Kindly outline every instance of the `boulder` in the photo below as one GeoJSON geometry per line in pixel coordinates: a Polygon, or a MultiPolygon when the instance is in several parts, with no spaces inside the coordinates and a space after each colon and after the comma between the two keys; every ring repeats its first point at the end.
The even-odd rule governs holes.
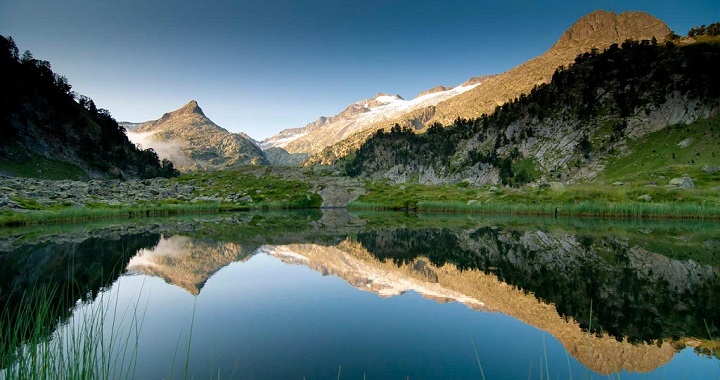
{"type": "Polygon", "coordinates": [[[650,202],[652,201],[652,197],[648,194],[645,194],[638,197],[637,198],[638,201],[646,202],[650,202]]]}
{"type": "Polygon", "coordinates": [[[705,165],[700,169],[704,172],[708,174],[714,174],[720,172],[720,167],[716,166],[709,165],[705,165]]]}
{"type": "Polygon", "coordinates": [[[681,177],[679,178],[674,178],[669,181],[669,185],[677,188],[686,189],[690,189],[694,188],[694,183],[692,179],[687,177],[681,177]]]}
{"type": "Polygon", "coordinates": [[[22,207],[14,201],[5,195],[4,194],[0,194],[0,210],[18,209],[22,209],[22,207]]]}
{"type": "Polygon", "coordinates": [[[677,144],[678,147],[684,148],[690,145],[693,141],[693,139],[692,138],[688,138],[678,143],[677,144]]]}

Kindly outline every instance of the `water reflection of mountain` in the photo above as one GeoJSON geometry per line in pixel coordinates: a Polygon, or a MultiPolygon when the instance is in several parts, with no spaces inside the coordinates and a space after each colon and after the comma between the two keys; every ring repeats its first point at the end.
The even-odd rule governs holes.
{"type": "MultiPolygon", "coordinates": [[[[630,343],[626,340],[620,340],[607,334],[590,334],[574,319],[561,316],[555,305],[544,302],[531,293],[524,291],[501,280],[494,274],[475,269],[463,268],[449,262],[437,265],[420,256],[395,262],[388,260],[380,261],[359,242],[349,239],[336,246],[323,246],[312,244],[298,244],[282,246],[264,246],[259,251],[279,258],[287,263],[305,265],[325,275],[338,276],[359,289],[374,292],[382,296],[391,296],[413,290],[426,298],[442,302],[461,302],[474,309],[504,313],[550,333],[558,339],[572,356],[597,373],[608,374],[624,370],[632,372],[649,372],[670,361],[676,351],[671,344],[630,343]]],[[[383,234],[379,237],[384,243],[392,243],[391,235],[383,234]]]]}
{"type": "Polygon", "coordinates": [[[382,229],[358,234],[358,241],[380,260],[390,259],[397,263],[410,262],[423,255],[436,265],[451,263],[464,270],[477,270],[495,275],[501,280],[533,294],[544,301],[554,304],[562,315],[571,316],[585,328],[591,326],[595,332],[604,331],[621,339],[652,342],[656,339],[717,336],[720,318],[720,279],[716,268],[689,260],[683,261],[674,260],[633,245],[614,237],[593,238],[578,236],[565,232],[554,233],[484,227],[467,230],[429,229],[382,229]]]}
{"type": "MultiPolygon", "coordinates": [[[[211,275],[235,258],[244,258],[251,254],[263,253],[275,256],[288,263],[305,265],[325,275],[336,275],[359,289],[371,291],[385,297],[401,294],[411,290],[437,302],[461,302],[474,309],[501,312],[549,332],[564,344],[569,353],[596,372],[606,374],[624,369],[636,372],[648,372],[669,361],[676,351],[671,344],[658,345],[655,341],[675,338],[704,337],[718,329],[711,321],[718,321],[717,298],[720,288],[716,269],[690,261],[673,260],[613,237],[587,238],[564,232],[555,233],[483,227],[471,229],[421,229],[393,228],[371,229],[340,240],[333,244],[315,244],[302,241],[318,238],[274,238],[272,243],[255,248],[262,239],[255,238],[253,244],[239,245],[174,237],[167,241],[168,246],[179,246],[171,256],[147,252],[132,260],[129,267],[162,277],[193,292],[198,289],[183,284],[202,284],[211,275]],[[135,264],[149,259],[153,264],[141,266],[135,264]],[[585,332],[591,323],[595,334],[585,332]],[[282,240],[299,242],[295,244],[281,244],[282,240]]],[[[682,344],[694,341],[683,338],[682,344]]]]}
{"type": "Polygon", "coordinates": [[[156,246],[151,249],[141,249],[129,262],[127,266],[128,271],[141,273],[162,278],[169,283],[181,287],[194,295],[198,295],[205,283],[212,275],[225,266],[231,263],[247,259],[253,252],[255,247],[248,249],[239,244],[233,243],[219,243],[213,240],[207,241],[176,235],[168,238],[162,237],[156,246]]]}
{"type": "MultiPolygon", "coordinates": [[[[389,228],[369,229],[355,234],[357,241],[378,261],[390,260],[398,265],[413,263],[421,273],[428,264],[440,267],[449,262],[462,271],[477,271],[493,275],[500,280],[555,306],[560,315],[572,317],[584,328],[634,342],[685,337],[704,338],[717,335],[720,314],[720,279],[716,268],[689,260],[674,260],[611,236],[603,237],[578,236],[572,233],[488,227],[466,229],[424,228],[389,228]]],[[[237,243],[221,243],[215,239],[193,238],[176,236],[161,240],[153,250],[143,250],[128,264],[128,269],[161,277],[196,294],[211,275],[230,263],[247,257],[263,244],[280,245],[321,241],[322,245],[337,245],[332,241],[341,241],[346,234],[334,235],[333,229],[323,231],[314,230],[309,233],[274,235],[270,233],[247,236],[237,243]]],[[[428,282],[432,283],[434,274],[428,272],[428,282]]]]}
{"type": "MultiPolygon", "coordinates": [[[[38,241],[0,240],[0,307],[11,308],[18,299],[9,296],[9,288],[16,294],[48,286],[71,289],[82,286],[84,290],[58,296],[60,319],[66,318],[77,299],[89,299],[111,283],[125,270],[157,276],[196,295],[212,275],[227,265],[261,252],[273,255],[287,262],[306,265],[322,273],[339,276],[358,288],[389,297],[411,290],[437,302],[460,302],[474,309],[505,313],[554,335],[574,357],[599,374],[624,370],[646,372],[668,362],[676,351],[669,343],[658,346],[652,341],[679,338],[682,344],[694,342],[686,338],[717,336],[720,312],[720,281],[717,268],[690,260],[673,259],[656,253],[652,245],[637,244],[638,236],[607,236],[554,228],[552,233],[536,227],[468,227],[466,222],[457,228],[416,228],[394,227],[390,219],[381,223],[392,227],[370,227],[348,214],[307,215],[289,214],[239,214],[212,220],[184,220],[180,222],[111,229],[104,232],[51,236],[38,241]],[[590,324],[596,334],[585,333],[590,324]]],[[[403,224],[411,224],[407,216],[400,216],[403,224]]]]}

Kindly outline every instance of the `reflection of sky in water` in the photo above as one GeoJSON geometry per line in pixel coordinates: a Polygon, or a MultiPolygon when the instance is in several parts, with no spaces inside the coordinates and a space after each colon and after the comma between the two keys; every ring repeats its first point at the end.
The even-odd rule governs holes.
{"type": "MultiPolygon", "coordinates": [[[[143,276],[122,276],[110,289],[122,304],[148,304],[143,317],[137,373],[140,378],[167,378],[175,360],[174,377],[183,377],[188,334],[192,323],[191,353],[189,363],[190,377],[205,378],[209,376],[225,378],[281,379],[290,378],[325,379],[337,377],[338,367],[342,366],[342,378],[361,378],[365,373],[368,379],[404,378],[419,379],[457,379],[481,378],[471,340],[475,343],[486,379],[499,379],[538,378],[547,371],[552,378],[581,378],[608,378],[589,371],[563,348],[552,335],[500,313],[477,312],[459,303],[442,304],[425,299],[413,291],[392,298],[382,298],[373,293],[359,291],[340,278],[320,274],[304,266],[286,264],[266,254],[258,254],[248,261],[229,265],[211,277],[197,298],[178,287],[167,285],[160,279],[143,276]],[[140,301],[136,296],[142,287],[140,301]]],[[[720,375],[719,360],[700,357],[687,348],[650,374],[620,373],[622,379],[659,378],[717,379],[720,375]]],[[[188,239],[162,239],[156,250],[141,253],[145,261],[156,255],[182,255],[188,239]]]]}

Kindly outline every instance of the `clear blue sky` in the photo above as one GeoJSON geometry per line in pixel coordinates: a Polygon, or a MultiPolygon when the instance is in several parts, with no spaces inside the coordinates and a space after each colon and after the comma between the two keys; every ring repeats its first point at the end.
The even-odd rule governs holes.
{"type": "Polygon", "coordinates": [[[178,108],[194,98],[212,120],[228,130],[245,132],[260,140],[287,128],[300,127],[322,115],[334,115],[354,101],[369,98],[379,92],[397,93],[409,100],[421,91],[440,84],[454,86],[472,76],[502,72],[546,51],[574,21],[597,8],[610,11],[641,10],[661,18],[676,32],[684,35],[691,26],[720,21],[720,0],[688,1],[554,1],[374,0],[354,1],[332,0],[234,0],[209,2],[176,0],[1,0],[0,5],[0,34],[13,37],[21,51],[31,50],[36,58],[50,61],[55,71],[66,76],[77,92],[92,97],[100,107],[109,109],[117,120],[142,121],[159,118],[163,113],[178,108]]]}

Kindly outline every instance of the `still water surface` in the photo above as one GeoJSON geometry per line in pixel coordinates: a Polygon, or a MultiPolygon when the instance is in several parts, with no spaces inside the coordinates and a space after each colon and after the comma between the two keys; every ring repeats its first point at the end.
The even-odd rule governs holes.
{"type": "Polygon", "coordinates": [[[0,302],[17,307],[7,290],[85,281],[88,288],[80,303],[68,302],[60,323],[79,326],[99,310],[108,310],[104,326],[106,341],[131,339],[129,354],[115,358],[126,363],[135,378],[337,379],[417,379],[524,379],[529,378],[720,379],[717,336],[720,319],[718,264],[720,260],[720,229],[712,224],[658,223],[492,219],[477,217],[329,212],[323,215],[310,213],[246,214],[203,219],[189,218],[123,226],[97,226],[90,232],[81,230],[42,234],[30,231],[9,231],[0,243],[0,302]]]}

